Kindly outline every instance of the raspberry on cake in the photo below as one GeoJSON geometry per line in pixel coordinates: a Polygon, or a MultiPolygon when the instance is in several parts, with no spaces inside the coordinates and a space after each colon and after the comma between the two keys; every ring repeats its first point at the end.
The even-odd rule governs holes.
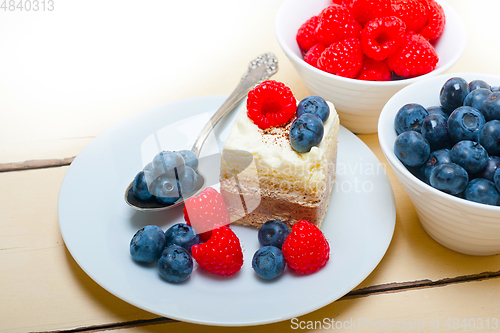
{"type": "MultiPolygon", "coordinates": [[[[262,129],[250,118],[244,107],[239,111],[223,148],[220,177],[220,191],[226,203],[232,222],[243,225],[260,226],[268,220],[279,220],[291,226],[300,220],[306,220],[320,227],[327,210],[334,182],[337,151],[337,139],[339,128],[339,118],[332,103],[326,102],[330,110],[329,116],[324,123],[324,135],[319,145],[311,147],[310,152],[300,153],[294,150],[290,142],[290,131],[292,124],[297,118],[296,114],[284,124],[262,129]]],[[[266,97],[253,91],[257,99],[266,97]]]]}

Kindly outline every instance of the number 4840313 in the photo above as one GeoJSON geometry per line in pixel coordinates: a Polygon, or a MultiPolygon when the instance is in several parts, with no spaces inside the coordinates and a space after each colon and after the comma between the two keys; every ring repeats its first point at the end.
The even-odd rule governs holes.
{"type": "Polygon", "coordinates": [[[0,10],[7,11],[54,11],[54,1],[52,0],[3,0],[0,6],[0,10]]]}

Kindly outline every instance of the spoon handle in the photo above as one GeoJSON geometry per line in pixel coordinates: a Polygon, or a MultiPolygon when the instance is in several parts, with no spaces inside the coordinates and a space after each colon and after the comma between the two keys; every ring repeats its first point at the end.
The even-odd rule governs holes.
{"type": "Polygon", "coordinates": [[[238,85],[227,99],[206,124],[200,133],[191,150],[199,157],[200,152],[206,139],[217,123],[242,100],[252,88],[259,83],[267,79],[272,75],[276,73],[278,69],[277,59],[274,54],[269,52],[259,56],[250,62],[247,70],[242,77],[238,85]]]}

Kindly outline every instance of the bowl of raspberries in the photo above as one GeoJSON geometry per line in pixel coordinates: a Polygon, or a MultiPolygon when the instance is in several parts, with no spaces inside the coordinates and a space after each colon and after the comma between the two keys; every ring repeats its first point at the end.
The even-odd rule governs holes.
{"type": "Polygon", "coordinates": [[[500,253],[500,76],[477,73],[454,73],[431,77],[404,88],[393,96],[382,110],[379,121],[378,134],[382,150],[392,168],[403,185],[413,203],[422,226],[433,239],[452,250],[471,255],[488,255],[500,253]]]}
{"type": "Polygon", "coordinates": [[[461,19],[451,6],[440,0],[286,0],[279,9],[275,22],[275,30],[278,41],[284,52],[295,68],[312,95],[320,96],[334,104],[340,116],[340,123],[355,133],[376,133],[379,113],[390,97],[405,86],[428,77],[443,73],[459,60],[464,50],[466,42],[466,31],[461,19]]]}

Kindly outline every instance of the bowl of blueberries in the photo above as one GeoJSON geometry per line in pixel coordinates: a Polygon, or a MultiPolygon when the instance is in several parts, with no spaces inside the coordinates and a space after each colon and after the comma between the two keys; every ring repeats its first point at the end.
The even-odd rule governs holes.
{"type": "Polygon", "coordinates": [[[413,203],[422,226],[433,239],[447,248],[469,255],[490,255],[500,253],[500,76],[478,73],[456,73],[441,75],[423,80],[406,87],[397,93],[386,103],[379,118],[378,133],[382,151],[404,187],[413,203]]]}

